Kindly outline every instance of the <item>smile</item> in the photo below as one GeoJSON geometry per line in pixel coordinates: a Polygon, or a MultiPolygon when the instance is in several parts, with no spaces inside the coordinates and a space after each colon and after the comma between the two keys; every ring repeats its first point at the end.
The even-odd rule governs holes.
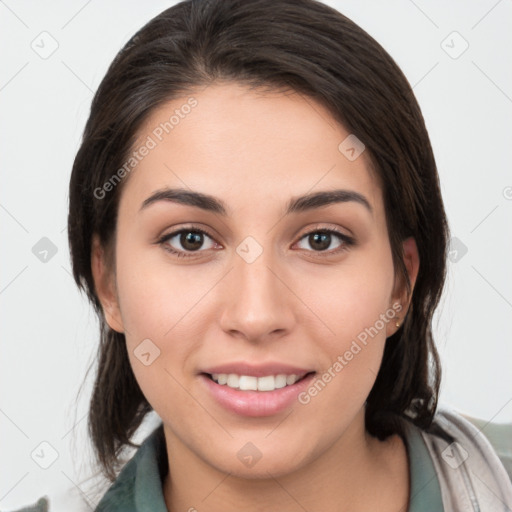
{"type": "Polygon", "coordinates": [[[316,372],[310,372],[300,376],[295,374],[291,375],[276,374],[259,377],[233,374],[215,374],[201,373],[199,377],[206,390],[206,392],[213,401],[224,409],[237,415],[252,417],[261,417],[274,415],[289,409],[296,400],[299,394],[308,388],[315,376],[316,372]]]}
{"type": "Polygon", "coordinates": [[[299,375],[292,374],[290,375],[281,374],[275,375],[271,375],[259,377],[243,375],[220,373],[215,373],[210,376],[218,384],[227,386],[234,389],[239,389],[243,391],[253,390],[254,391],[272,391],[276,389],[280,389],[294,384],[305,376],[307,374],[299,375]]]}

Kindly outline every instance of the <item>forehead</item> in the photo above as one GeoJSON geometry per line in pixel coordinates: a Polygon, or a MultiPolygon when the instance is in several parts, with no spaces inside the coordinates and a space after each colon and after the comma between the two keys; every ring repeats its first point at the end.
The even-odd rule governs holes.
{"type": "Polygon", "coordinates": [[[128,177],[122,200],[140,203],[155,190],[170,187],[186,188],[225,198],[225,203],[234,209],[270,207],[273,203],[286,201],[292,196],[296,196],[317,190],[348,189],[364,194],[377,210],[381,207],[381,193],[376,178],[370,170],[370,160],[365,150],[354,160],[354,151],[347,153],[347,148],[360,152],[361,146],[354,145],[353,136],[321,105],[310,98],[295,92],[273,92],[253,90],[238,84],[228,83],[213,85],[185,94],[162,105],[153,111],[139,130],[133,149],[139,153],[136,164],[128,177]]]}

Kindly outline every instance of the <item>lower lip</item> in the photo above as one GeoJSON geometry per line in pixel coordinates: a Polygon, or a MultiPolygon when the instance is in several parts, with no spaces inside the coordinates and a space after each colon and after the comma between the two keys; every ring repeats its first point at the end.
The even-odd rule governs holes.
{"type": "Polygon", "coordinates": [[[251,417],[255,417],[270,416],[278,413],[286,409],[296,400],[298,395],[308,387],[316,375],[312,373],[301,380],[292,385],[271,391],[243,391],[231,388],[226,385],[220,385],[204,374],[199,375],[200,379],[205,385],[215,400],[226,409],[239,415],[251,417]]]}

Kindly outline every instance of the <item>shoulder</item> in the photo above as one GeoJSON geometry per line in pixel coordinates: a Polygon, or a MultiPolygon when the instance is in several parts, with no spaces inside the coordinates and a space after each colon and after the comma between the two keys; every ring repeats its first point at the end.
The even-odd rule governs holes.
{"type": "Polygon", "coordinates": [[[511,481],[512,481],[512,422],[503,424],[495,423],[463,414],[461,414],[462,417],[476,427],[487,439],[491,444],[494,450],[500,459],[511,481]]]}
{"type": "Polygon", "coordinates": [[[35,504],[24,507],[20,509],[18,509],[12,512],[48,512],[49,510],[49,503],[48,498],[45,496],[39,499],[35,504]]]}
{"type": "Polygon", "coordinates": [[[512,486],[510,473],[507,473],[506,464],[510,472],[512,433],[512,425],[489,427],[491,423],[467,417],[447,407],[440,407],[435,414],[431,427],[421,433],[432,459],[440,484],[444,503],[451,503],[452,507],[446,510],[473,510],[476,503],[482,510],[501,510],[505,504],[512,508],[512,486]]]}
{"type": "Polygon", "coordinates": [[[141,459],[146,451],[147,439],[137,450],[131,459],[125,465],[120,472],[116,479],[109,488],[98,504],[94,512],[113,511],[122,510],[126,512],[130,512],[135,509],[135,502],[134,492],[136,476],[141,459]]]}
{"type": "Polygon", "coordinates": [[[165,448],[165,440],[161,422],[144,441],[139,447],[135,454],[123,468],[116,480],[103,497],[94,512],[129,512],[150,509],[155,512],[165,509],[164,500],[162,492],[162,479],[167,470],[167,458],[165,448]]]}
{"type": "Polygon", "coordinates": [[[500,460],[510,480],[512,481],[512,423],[500,424],[470,416],[445,407],[440,407],[434,417],[433,428],[429,429],[432,433],[442,431],[446,434],[451,434],[454,438],[459,438],[459,444],[461,444],[460,440],[465,439],[469,444],[478,446],[481,450],[485,450],[487,454],[496,455],[500,460]]]}

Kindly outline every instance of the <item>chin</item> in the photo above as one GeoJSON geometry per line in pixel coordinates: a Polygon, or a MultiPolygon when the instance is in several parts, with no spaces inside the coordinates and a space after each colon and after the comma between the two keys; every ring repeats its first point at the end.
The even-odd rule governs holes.
{"type": "Polygon", "coordinates": [[[259,480],[282,477],[290,474],[300,469],[306,463],[304,458],[298,458],[296,450],[289,446],[290,454],[282,454],[282,448],[274,450],[272,447],[259,450],[254,444],[249,441],[243,444],[241,448],[237,447],[234,458],[230,449],[229,453],[220,454],[209,461],[215,468],[224,473],[229,473],[232,477],[259,480]]]}

